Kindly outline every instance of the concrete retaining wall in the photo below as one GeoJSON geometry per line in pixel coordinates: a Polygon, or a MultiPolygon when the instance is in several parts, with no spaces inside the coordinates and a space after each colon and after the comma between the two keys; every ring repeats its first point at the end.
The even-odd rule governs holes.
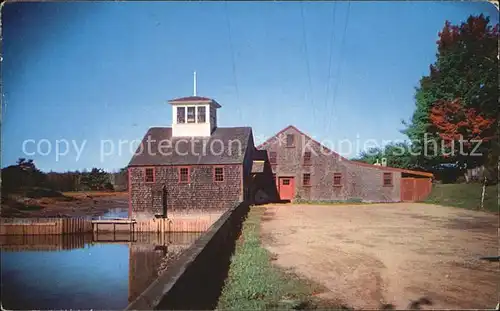
{"type": "Polygon", "coordinates": [[[236,241],[241,231],[242,223],[248,212],[249,208],[248,203],[242,203],[226,212],[189,248],[135,300],[125,310],[150,310],[154,309],[169,310],[213,310],[216,306],[228,272],[231,256],[234,250],[236,241]]]}

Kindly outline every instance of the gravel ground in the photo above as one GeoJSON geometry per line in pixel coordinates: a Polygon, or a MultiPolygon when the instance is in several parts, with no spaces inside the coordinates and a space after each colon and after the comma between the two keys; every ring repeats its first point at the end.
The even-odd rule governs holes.
{"type": "Polygon", "coordinates": [[[262,237],[265,248],[277,256],[276,263],[285,268],[292,268],[297,273],[325,286],[328,290],[318,295],[324,299],[333,300],[357,309],[372,309],[384,306],[399,309],[406,309],[411,302],[424,298],[429,300],[433,305],[423,305],[421,309],[451,309],[494,308],[498,301],[499,277],[499,264],[477,259],[482,256],[498,256],[498,216],[480,212],[428,204],[406,203],[388,204],[323,206],[307,205],[268,205],[262,221],[262,237]]]}

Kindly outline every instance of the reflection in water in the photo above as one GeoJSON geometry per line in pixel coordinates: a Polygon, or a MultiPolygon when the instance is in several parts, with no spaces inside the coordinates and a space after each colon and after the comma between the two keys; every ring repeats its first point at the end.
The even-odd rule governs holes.
{"type": "Polygon", "coordinates": [[[163,236],[155,234],[141,234],[134,236],[134,242],[92,242],[92,235],[22,236],[0,236],[1,254],[1,293],[0,300],[4,309],[110,309],[115,310],[124,308],[142,292],[158,276],[158,269],[164,257],[171,252],[180,252],[188,247],[199,237],[201,233],[168,233],[163,236]]]}

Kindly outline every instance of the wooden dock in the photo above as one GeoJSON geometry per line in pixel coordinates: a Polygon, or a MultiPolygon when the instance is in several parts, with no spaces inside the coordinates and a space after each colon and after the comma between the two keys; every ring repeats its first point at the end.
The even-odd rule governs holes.
{"type": "Polygon", "coordinates": [[[97,220],[93,220],[91,221],[92,227],[92,232],[99,232],[99,225],[101,225],[101,230],[104,224],[105,228],[112,227],[112,231],[116,233],[118,224],[118,231],[126,231],[133,232],[135,227],[136,221],[132,219],[99,219],[97,220]]]}

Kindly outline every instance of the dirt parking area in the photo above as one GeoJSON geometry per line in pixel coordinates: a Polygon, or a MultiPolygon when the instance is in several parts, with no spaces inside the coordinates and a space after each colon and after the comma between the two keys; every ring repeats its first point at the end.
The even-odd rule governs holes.
{"type": "Polygon", "coordinates": [[[356,309],[375,309],[383,306],[406,310],[411,302],[424,298],[428,299],[433,305],[422,305],[421,309],[448,309],[495,308],[499,298],[499,264],[477,259],[483,256],[498,256],[498,215],[428,204],[407,203],[352,205],[267,205],[262,222],[263,245],[273,254],[277,264],[321,284],[328,289],[317,296],[334,301],[356,309]]]}

